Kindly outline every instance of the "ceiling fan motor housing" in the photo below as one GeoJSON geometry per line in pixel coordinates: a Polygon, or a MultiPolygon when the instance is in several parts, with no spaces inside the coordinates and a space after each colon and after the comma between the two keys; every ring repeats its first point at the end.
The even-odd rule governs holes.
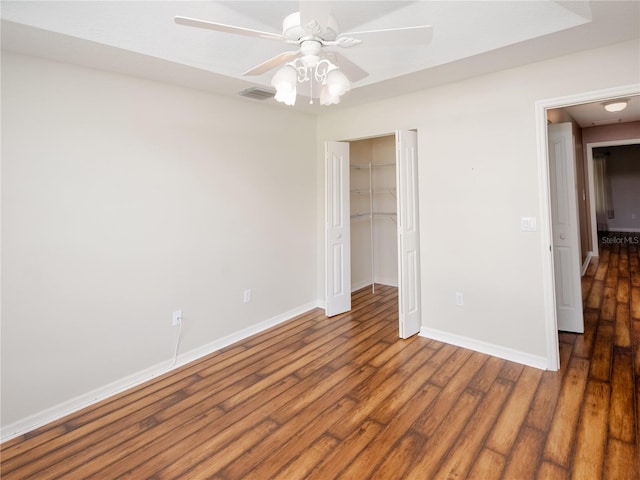
{"type": "Polygon", "coordinates": [[[287,16],[283,21],[283,35],[288,40],[296,43],[302,40],[316,40],[320,42],[327,41],[334,41],[338,33],[338,24],[332,16],[328,16],[326,26],[323,31],[322,25],[316,20],[311,21],[305,25],[301,25],[301,17],[300,12],[296,12],[287,16]]]}
{"type": "Polygon", "coordinates": [[[322,49],[322,45],[320,41],[311,39],[312,40],[303,40],[300,45],[300,51],[303,56],[311,55],[312,56],[319,56],[322,49]]]}

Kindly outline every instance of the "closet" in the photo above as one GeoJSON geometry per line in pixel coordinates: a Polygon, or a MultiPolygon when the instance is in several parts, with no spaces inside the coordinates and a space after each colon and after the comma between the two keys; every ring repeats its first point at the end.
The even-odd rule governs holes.
{"type": "Polygon", "coordinates": [[[396,180],[396,149],[395,136],[391,135],[349,142],[351,226],[351,289],[354,291],[370,285],[374,293],[376,283],[398,287],[397,205],[396,180]]]}
{"type": "Polygon", "coordinates": [[[420,241],[418,190],[418,171],[417,130],[397,130],[394,135],[354,141],[325,141],[326,192],[325,199],[326,220],[325,225],[325,313],[329,318],[351,310],[351,292],[370,285],[375,293],[375,283],[398,287],[399,334],[401,338],[408,338],[421,330],[420,241]]]}

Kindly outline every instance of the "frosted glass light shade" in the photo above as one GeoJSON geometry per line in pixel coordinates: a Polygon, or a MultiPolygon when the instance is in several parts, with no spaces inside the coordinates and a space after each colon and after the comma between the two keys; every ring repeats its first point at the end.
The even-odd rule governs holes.
{"type": "Polygon", "coordinates": [[[320,105],[327,106],[332,104],[336,104],[340,103],[340,95],[332,93],[327,85],[323,85],[320,95],[320,105]]]}
{"type": "Polygon", "coordinates": [[[627,106],[628,101],[624,100],[626,101],[617,101],[605,104],[604,107],[608,112],[616,112],[624,110],[627,106]]]}
{"type": "Polygon", "coordinates": [[[342,95],[351,89],[351,83],[343,72],[337,68],[332,68],[329,72],[325,81],[325,84],[329,91],[333,95],[342,95]]]}
{"type": "Polygon", "coordinates": [[[275,100],[286,104],[287,105],[294,106],[296,98],[297,70],[292,66],[286,65],[279,69],[271,80],[272,85],[276,90],[275,100]]]}
{"type": "Polygon", "coordinates": [[[341,70],[332,65],[327,74],[326,78],[323,83],[320,96],[320,105],[327,105],[336,104],[340,103],[340,96],[344,94],[351,89],[351,83],[341,70]]]}

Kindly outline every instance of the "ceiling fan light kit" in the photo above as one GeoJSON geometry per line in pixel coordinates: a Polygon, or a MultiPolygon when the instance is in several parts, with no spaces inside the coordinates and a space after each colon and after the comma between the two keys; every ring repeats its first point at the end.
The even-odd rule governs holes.
{"type": "Polygon", "coordinates": [[[334,63],[324,56],[323,49],[335,47],[350,48],[364,43],[371,46],[382,43],[384,45],[395,42],[404,44],[427,43],[431,40],[431,26],[419,26],[367,31],[349,34],[339,34],[337,21],[327,12],[329,2],[300,2],[301,11],[290,14],[284,19],[282,34],[273,33],[179,16],[175,17],[175,23],[182,25],[207,29],[221,32],[279,41],[299,46],[299,50],[283,52],[247,71],[243,75],[261,75],[277,67],[282,66],[271,79],[271,85],[276,89],[275,100],[290,106],[295,105],[298,84],[309,82],[311,105],[314,98],[314,84],[320,87],[319,97],[321,105],[340,104],[340,97],[351,89],[351,81],[358,81],[370,75],[345,57],[334,51],[330,57],[334,63]],[[365,37],[364,42],[355,36],[365,37]]]}
{"type": "Polygon", "coordinates": [[[271,84],[276,90],[275,100],[290,106],[295,105],[297,90],[297,83],[310,82],[310,104],[313,104],[313,88],[314,82],[321,86],[320,95],[320,105],[339,104],[341,96],[351,89],[351,83],[343,72],[335,65],[325,58],[314,63],[305,62],[304,59],[296,59],[278,70],[272,79],[271,84]]]}
{"type": "Polygon", "coordinates": [[[271,84],[276,90],[275,100],[293,106],[295,102],[298,83],[310,82],[310,103],[313,104],[313,82],[321,86],[320,97],[320,105],[327,105],[340,103],[340,97],[351,89],[351,83],[344,73],[327,59],[322,59],[317,55],[306,55],[286,64],[278,70],[272,79],[271,84]]]}

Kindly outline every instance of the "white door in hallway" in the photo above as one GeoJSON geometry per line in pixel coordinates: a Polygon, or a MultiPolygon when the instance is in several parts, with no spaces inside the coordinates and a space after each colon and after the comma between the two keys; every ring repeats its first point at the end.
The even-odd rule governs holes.
{"type": "Polygon", "coordinates": [[[577,209],[574,143],[571,123],[548,125],[548,149],[551,205],[554,276],[557,325],[558,330],[580,333],[584,332],[583,312],[581,288],[578,215],[577,209]]]}

